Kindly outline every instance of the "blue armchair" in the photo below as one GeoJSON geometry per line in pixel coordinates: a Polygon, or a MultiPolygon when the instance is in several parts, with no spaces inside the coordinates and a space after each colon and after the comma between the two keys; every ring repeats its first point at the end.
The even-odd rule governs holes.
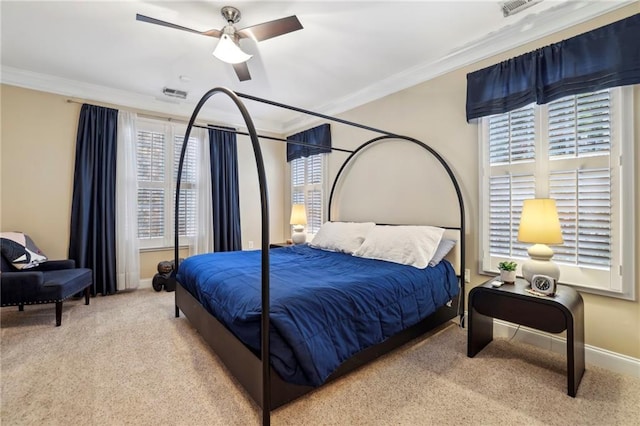
{"type": "Polygon", "coordinates": [[[85,305],[89,305],[90,295],[90,288],[93,283],[92,269],[82,268],[75,268],[75,260],[55,260],[42,263],[36,267],[27,269],[19,270],[7,261],[5,257],[0,255],[1,261],[0,287],[1,291],[0,298],[1,306],[18,306],[20,311],[24,311],[24,305],[46,303],[56,303],[56,327],[61,325],[63,301],[72,296],[84,291],[85,305]]]}

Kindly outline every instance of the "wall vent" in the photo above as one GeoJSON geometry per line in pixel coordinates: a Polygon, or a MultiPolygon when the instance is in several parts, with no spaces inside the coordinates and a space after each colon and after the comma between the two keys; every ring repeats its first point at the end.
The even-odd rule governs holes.
{"type": "Polygon", "coordinates": [[[504,17],[507,17],[519,12],[542,1],[543,0],[510,0],[501,4],[502,9],[504,17]]]}
{"type": "Polygon", "coordinates": [[[182,91],[177,89],[168,88],[166,87],[164,88],[163,89],[163,94],[167,96],[183,99],[186,99],[188,94],[186,91],[182,91]]]}

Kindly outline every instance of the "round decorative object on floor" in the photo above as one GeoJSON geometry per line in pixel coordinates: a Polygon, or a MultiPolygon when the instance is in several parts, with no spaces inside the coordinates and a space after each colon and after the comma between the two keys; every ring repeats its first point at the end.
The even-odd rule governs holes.
{"type": "MultiPolygon", "coordinates": [[[[168,292],[175,291],[176,285],[175,277],[171,276],[174,269],[174,261],[160,261],[157,266],[158,273],[154,275],[152,282],[152,287],[156,292],[160,292],[164,288],[168,292]]],[[[183,261],[182,257],[179,261],[183,261]]]]}
{"type": "Polygon", "coordinates": [[[160,292],[163,288],[167,280],[167,278],[169,274],[159,274],[159,273],[154,275],[152,282],[152,286],[153,288],[156,292],[160,292]]]}

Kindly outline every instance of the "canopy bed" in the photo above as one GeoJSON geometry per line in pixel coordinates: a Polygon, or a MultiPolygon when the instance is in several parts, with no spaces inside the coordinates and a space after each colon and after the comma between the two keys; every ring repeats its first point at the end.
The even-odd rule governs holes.
{"type": "Polygon", "coordinates": [[[175,210],[178,217],[183,160],[190,133],[200,110],[208,99],[215,94],[227,95],[238,108],[246,125],[248,135],[254,151],[260,189],[262,238],[260,251],[222,252],[194,256],[179,263],[176,220],[175,264],[179,265],[176,272],[175,315],[182,311],[234,376],[262,409],[262,424],[270,424],[270,411],[341,376],[459,316],[462,325],[464,307],[465,233],[465,215],[461,189],[447,162],[431,147],[415,139],[336,118],[221,88],[214,88],[204,95],[194,110],[185,135],[178,171],[175,210]],[[349,154],[336,175],[328,200],[328,223],[321,228],[324,238],[315,239],[308,245],[270,249],[268,192],[259,138],[251,118],[241,98],[263,103],[380,134],[353,150],[331,148],[349,154]],[[398,140],[412,144],[435,159],[450,183],[458,212],[446,212],[459,220],[457,226],[397,223],[376,224],[371,222],[332,221],[332,211],[347,172],[359,156],[375,145],[398,140]],[[400,235],[400,240],[432,240],[424,259],[414,253],[408,253],[413,263],[379,260],[375,250],[387,250],[388,235],[400,235]],[[442,261],[436,260],[438,249],[445,240],[458,242],[442,261]],[[346,238],[351,246],[334,247],[346,238]],[[340,228],[333,240],[329,229],[340,228]]]}

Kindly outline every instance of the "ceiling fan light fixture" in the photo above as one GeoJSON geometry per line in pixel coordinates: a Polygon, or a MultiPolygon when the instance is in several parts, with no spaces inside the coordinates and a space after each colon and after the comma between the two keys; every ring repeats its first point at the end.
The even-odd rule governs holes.
{"type": "Polygon", "coordinates": [[[239,46],[235,42],[228,34],[223,34],[220,39],[213,53],[214,56],[224,62],[231,64],[236,64],[244,62],[250,59],[253,55],[250,55],[241,50],[239,46]]]}

